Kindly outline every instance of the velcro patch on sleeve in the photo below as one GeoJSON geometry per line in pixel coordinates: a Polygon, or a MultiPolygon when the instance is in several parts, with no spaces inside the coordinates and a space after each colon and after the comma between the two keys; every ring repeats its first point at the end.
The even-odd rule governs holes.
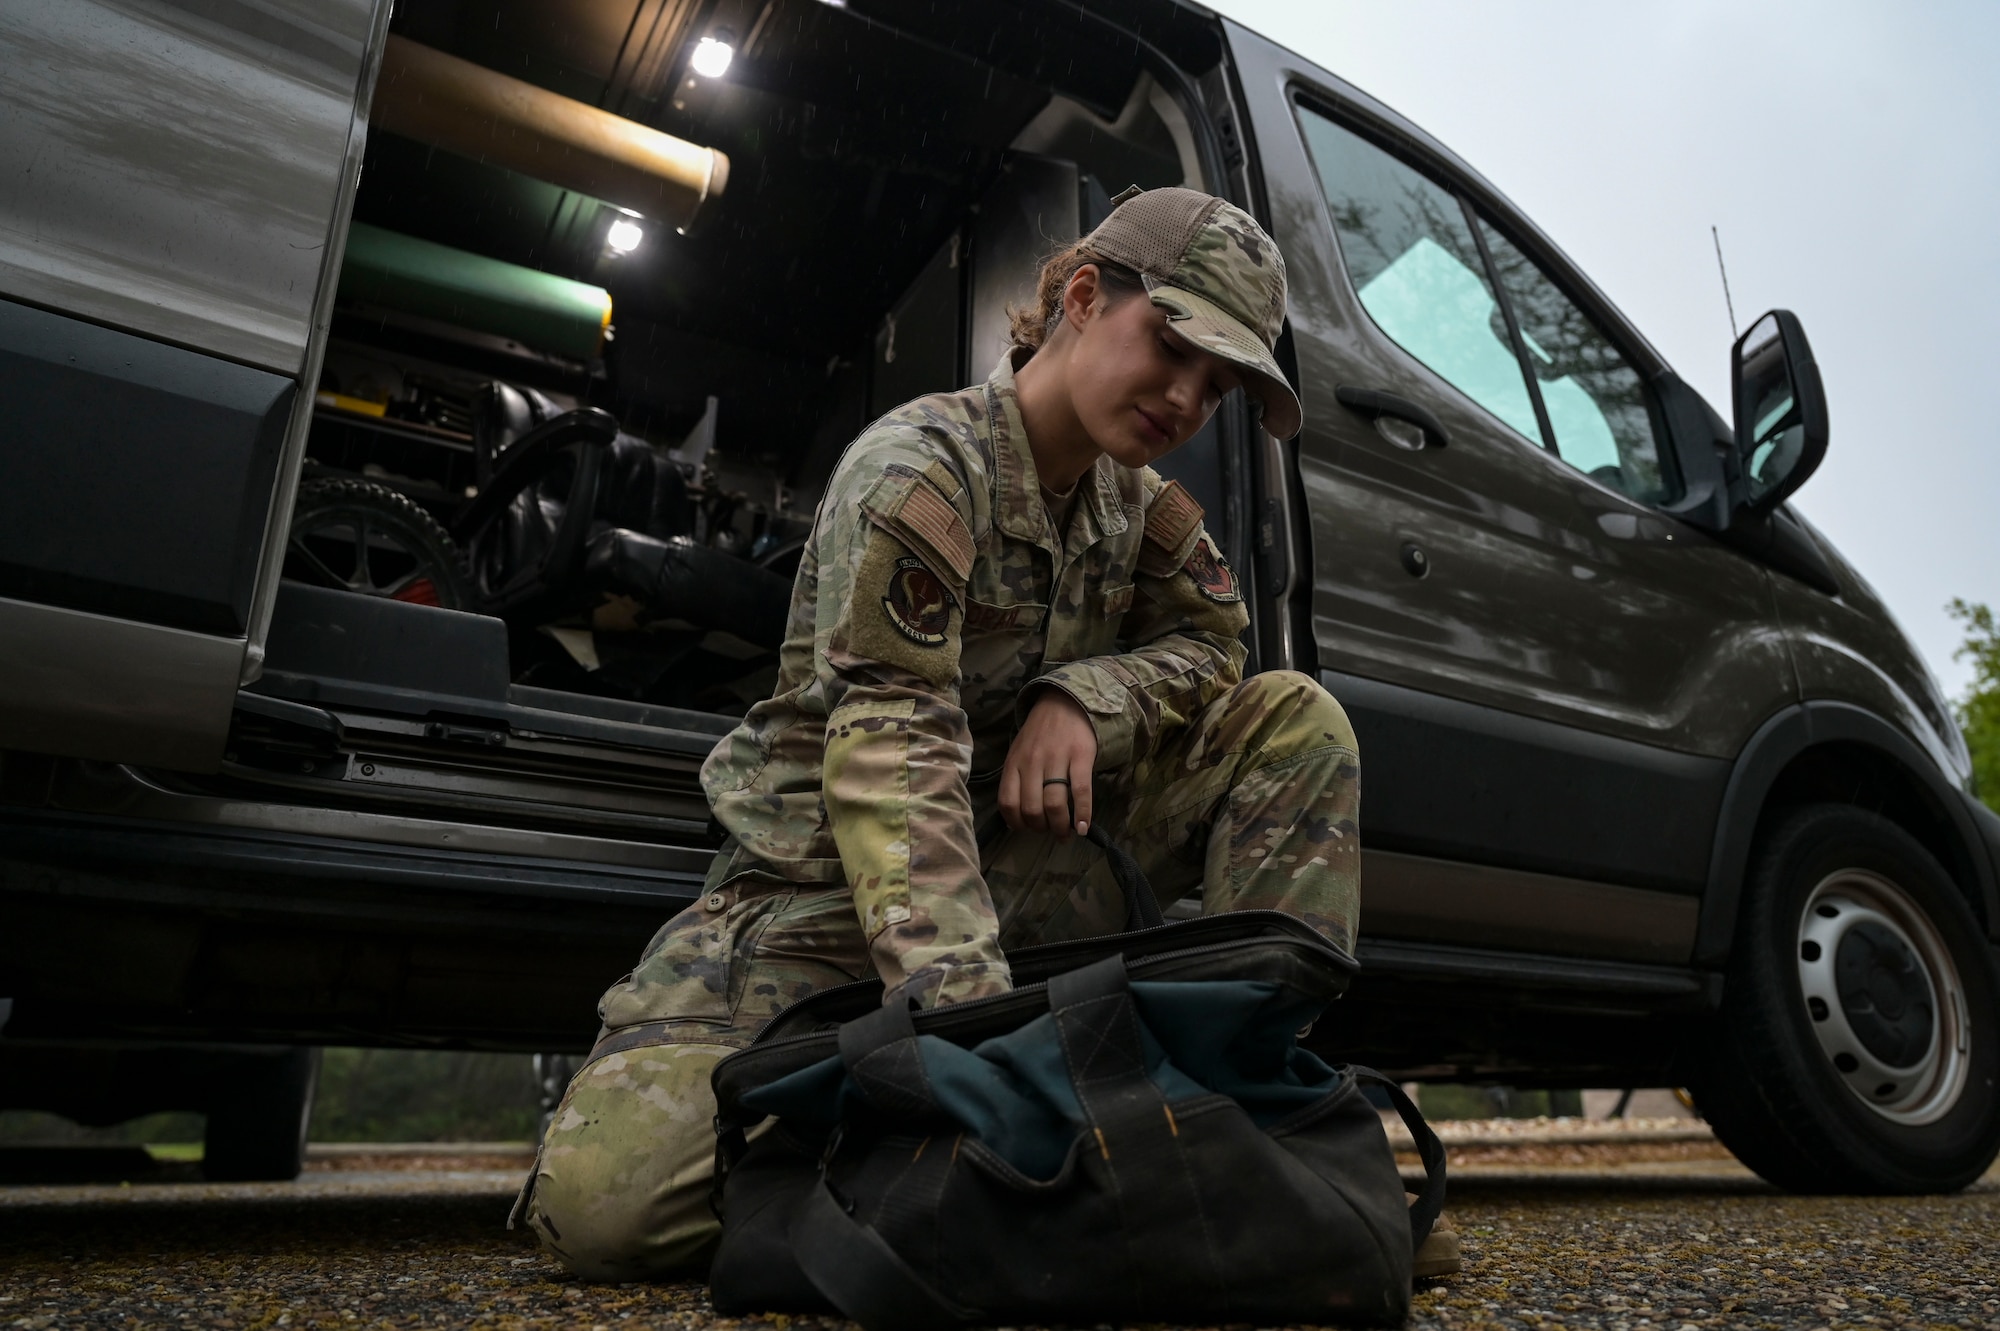
{"type": "Polygon", "coordinates": [[[1183,566],[1183,571],[1191,578],[1199,592],[1210,601],[1223,604],[1240,602],[1243,598],[1234,574],[1227,562],[1215,548],[1210,538],[1203,534],[1196,542],[1183,566]]]}
{"type": "Polygon", "coordinates": [[[920,557],[930,563],[934,572],[951,580],[955,588],[963,588],[971,572],[975,554],[971,534],[959,512],[929,479],[893,467],[869,492],[862,505],[871,522],[899,539],[920,557]]]}
{"type": "Polygon", "coordinates": [[[1184,564],[1202,527],[1204,510],[1177,481],[1169,481],[1154,497],[1147,510],[1143,542],[1138,561],[1139,571],[1155,578],[1167,577],[1184,564]]]}
{"type": "Polygon", "coordinates": [[[963,489],[958,479],[942,461],[933,460],[925,467],[923,475],[931,481],[948,500],[955,500],[963,489]]]}
{"type": "Polygon", "coordinates": [[[878,528],[870,532],[862,559],[851,584],[851,602],[846,612],[845,647],[857,656],[906,670],[938,688],[951,684],[957,677],[963,616],[962,601],[929,564],[888,533],[878,528]]]}

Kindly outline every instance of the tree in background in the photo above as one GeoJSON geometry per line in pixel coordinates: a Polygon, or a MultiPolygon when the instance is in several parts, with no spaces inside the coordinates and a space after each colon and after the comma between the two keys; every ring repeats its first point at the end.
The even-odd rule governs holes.
{"type": "Polygon", "coordinates": [[[527,1141],[535,1137],[541,1096],[528,1055],[461,1051],[330,1048],[325,1051],[309,1133],[314,1141],[527,1141]]]}
{"type": "MultiPolygon", "coordinates": [[[[531,1141],[537,1136],[541,1090],[529,1055],[463,1051],[327,1048],[324,1054],[309,1131],[313,1141],[371,1142],[464,1141],[531,1141]]],[[[52,1114],[32,1111],[0,1111],[0,1146],[27,1144],[117,1145],[155,1143],[199,1143],[203,1136],[202,1115],[191,1112],[159,1113],[105,1128],[84,1128],[52,1114]]]]}
{"type": "Polygon", "coordinates": [[[1978,791],[1984,803],[2000,812],[2000,629],[1989,606],[1954,598],[1947,607],[1950,613],[1965,624],[1968,633],[1954,657],[1971,662],[1974,676],[1964,696],[1954,706],[1970,752],[1978,791]]]}

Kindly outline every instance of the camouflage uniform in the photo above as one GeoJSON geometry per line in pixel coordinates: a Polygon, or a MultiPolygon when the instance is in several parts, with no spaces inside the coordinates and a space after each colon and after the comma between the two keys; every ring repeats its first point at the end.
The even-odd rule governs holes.
{"type": "Polygon", "coordinates": [[[907,404],[866,430],[835,469],[797,578],[776,696],[754,708],[704,765],[702,782],[729,842],[713,863],[702,899],[661,928],[634,971],[601,999],[602,1038],[555,1115],[535,1169],[528,1219],[560,1259],[586,1278],[643,1279],[700,1260],[718,1229],[705,1199],[712,1152],[710,1070],[775,1013],[812,991],[872,974],[926,1004],[970,999],[1009,988],[1006,949],[1117,930],[1125,909],[1100,853],[1083,840],[1007,830],[998,812],[998,779],[1013,736],[1042,688],[1061,689],[1086,711],[1098,736],[1095,819],[1132,851],[1167,902],[1199,890],[1204,912],[1270,907],[1301,916],[1350,949],[1358,910],[1358,749],[1344,713],[1313,679],[1286,671],[1242,679],[1243,595],[1182,487],[1102,458],[1084,477],[1065,531],[1052,530],[1014,394],[1015,352],[980,386],[907,404]]]}

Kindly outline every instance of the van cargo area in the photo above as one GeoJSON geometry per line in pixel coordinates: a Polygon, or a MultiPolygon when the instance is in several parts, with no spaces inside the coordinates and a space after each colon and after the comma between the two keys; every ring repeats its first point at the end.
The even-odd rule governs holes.
{"type": "MultiPolygon", "coordinates": [[[[869,421],[909,399],[982,379],[1008,346],[1009,307],[1031,299],[1038,258],[1095,225],[1122,188],[1208,182],[1177,63],[1084,14],[1061,10],[1068,38],[1011,39],[1007,4],[941,18],[919,4],[848,9],[810,0],[643,6],[630,31],[583,4],[486,2],[400,7],[384,61],[266,658],[243,701],[221,773],[146,778],[184,795],[273,797],[337,807],[424,806],[445,818],[592,835],[585,857],[662,864],[640,845],[707,843],[697,766],[716,736],[774,683],[792,578],[823,487],[843,448],[869,421]],[[513,133],[549,140],[487,149],[510,98],[537,108],[513,133]],[[704,33],[733,48],[726,77],[706,77],[689,62],[704,33]],[[604,144],[639,135],[649,157],[604,144]]],[[[1240,563],[1231,479],[1214,424],[1170,462],[1240,563]]],[[[1178,64],[1219,59],[1211,31],[1187,25],[1178,64]]]]}
{"type": "MultiPolygon", "coordinates": [[[[718,839],[697,778],[707,752],[774,683],[793,578],[827,480],[844,447],[872,420],[912,398],[981,381],[1007,349],[1010,308],[1031,299],[1039,260],[1096,224],[1123,188],[1186,184],[1242,195],[1246,158],[1204,109],[1228,101],[1221,29],[1210,16],[1158,0],[1119,0],[1084,11],[1057,0],[942,8],[914,0],[637,0],[620,8],[572,0],[432,0],[395,6],[381,53],[339,272],[322,291],[328,332],[304,367],[314,392],[268,633],[245,675],[218,761],[154,764],[6,754],[0,789],[45,815],[10,832],[20,862],[66,865],[61,889],[16,900],[15,925],[47,946],[17,957],[10,1039],[102,1034],[560,1050],[588,1041],[591,1001],[649,934],[696,895],[718,839]],[[90,977],[46,957],[94,956],[90,977]]],[[[1223,551],[1247,572],[1250,414],[1234,400],[1164,467],[1201,502],[1223,551]]]]}

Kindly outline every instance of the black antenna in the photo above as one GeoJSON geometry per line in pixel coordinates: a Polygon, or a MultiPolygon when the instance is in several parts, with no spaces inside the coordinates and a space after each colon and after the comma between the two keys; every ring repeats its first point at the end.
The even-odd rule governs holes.
{"type": "Polygon", "coordinates": [[[1712,224],[1711,231],[1714,244],[1732,330],[1732,339],[1738,337],[1736,318],[1733,308],[1733,301],[1730,295],[1729,285],[1717,228],[1712,224]]]}

